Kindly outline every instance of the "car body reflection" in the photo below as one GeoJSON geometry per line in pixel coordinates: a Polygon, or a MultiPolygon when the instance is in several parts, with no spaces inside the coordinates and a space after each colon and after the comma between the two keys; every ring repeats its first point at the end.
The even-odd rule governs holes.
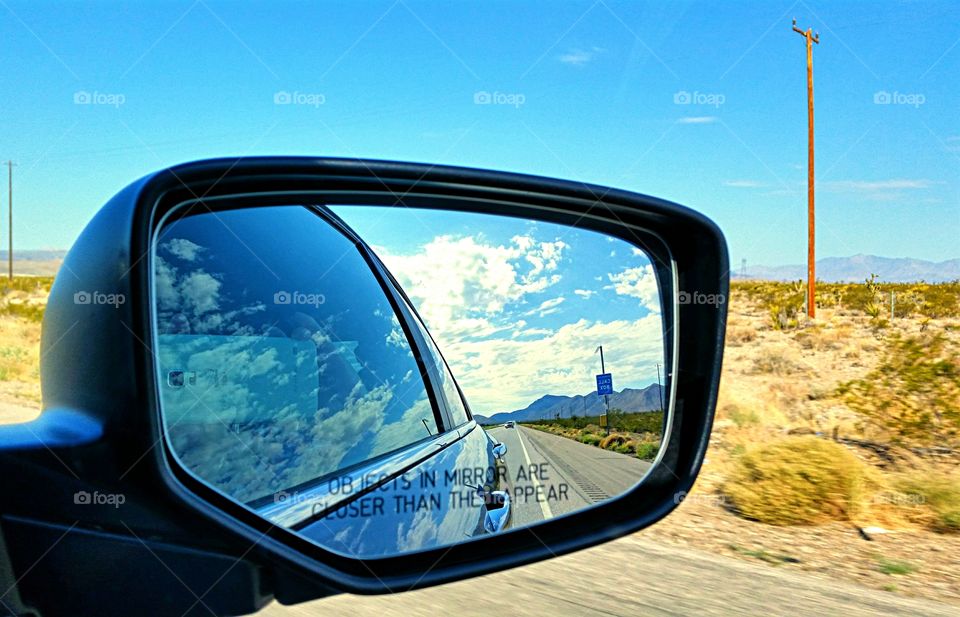
{"type": "Polygon", "coordinates": [[[498,444],[476,423],[472,422],[456,431],[456,435],[444,434],[421,446],[392,456],[385,460],[339,475],[308,491],[285,493],[258,508],[258,513],[271,521],[290,527],[324,547],[353,557],[375,557],[433,548],[508,528],[511,510],[510,471],[496,455],[498,444]],[[421,457],[419,461],[400,475],[390,473],[390,469],[402,468],[421,457]]]}

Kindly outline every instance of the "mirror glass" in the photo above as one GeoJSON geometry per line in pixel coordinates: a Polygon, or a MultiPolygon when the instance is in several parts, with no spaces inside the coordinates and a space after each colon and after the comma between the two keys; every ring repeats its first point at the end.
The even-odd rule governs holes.
{"type": "Polygon", "coordinates": [[[156,234],[152,251],[154,346],[161,417],[166,445],[187,473],[277,525],[285,526],[327,549],[353,557],[381,557],[443,546],[530,526],[617,497],[641,481],[660,452],[671,375],[664,366],[667,331],[660,308],[660,290],[649,255],[633,243],[574,226],[474,213],[376,206],[292,205],[197,211],[184,206],[168,215],[156,234]]]}

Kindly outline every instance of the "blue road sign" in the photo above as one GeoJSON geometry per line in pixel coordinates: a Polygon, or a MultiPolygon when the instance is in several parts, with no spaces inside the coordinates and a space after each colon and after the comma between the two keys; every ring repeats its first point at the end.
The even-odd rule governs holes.
{"type": "Polygon", "coordinates": [[[597,391],[598,395],[608,395],[613,394],[612,374],[608,373],[605,373],[596,375],[597,385],[597,391]]]}

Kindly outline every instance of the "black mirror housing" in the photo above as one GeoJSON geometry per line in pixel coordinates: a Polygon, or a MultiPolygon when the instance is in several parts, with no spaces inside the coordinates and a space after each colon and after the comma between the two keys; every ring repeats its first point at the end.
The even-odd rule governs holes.
{"type": "MultiPolygon", "coordinates": [[[[605,187],[508,173],[419,164],[364,160],[284,157],[209,160],[177,166],[140,179],[120,192],[94,217],[67,256],[51,291],[42,336],[43,413],[31,428],[36,440],[15,427],[0,427],[0,462],[5,493],[22,495],[44,485],[45,498],[15,501],[4,506],[2,524],[16,572],[31,555],[20,540],[39,530],[66,538],[50,549],[53,556],[79,545],[148,547],[182,566],[177,572],[194,594],[192,598],[175,579],[166,594],[180,595],[187,608],[211,585],[208,603],[218,612],[242,613],[257,610],[272,597],[288,604],[338,592],[379,593],[424,587],[534,562],[611,540],[653,524],[672,511],[692,487],[705,456],[716,403],[723,349],[727,304],[680,301],[697,293],[724,299],[729,295],[729,266],[725,238],[714,223],[694,211],[666,201],[605,187]],[[518,216],[589,228],[639,245],[655,257],[665,319],[671,324],[672,407],[661,458],[641,486],[616,499],[538,526],[535,532],[518,531],[447,548],[377,559],[357,559],[330,552],[260,518],[183,472],[167,448],[160,423],[151,334],[150,246],[163,214],[186,201],[205,209],[227,199],[240,208],[249,199],[275,204],[305,196],[336,195],[339,201],[402,207],[415,196],[419,207],[518,216]],[[92,508],[71,501],[78,492],[124,495],[124,508],[92,508]],[[114,308],[106,311],[83,301],[93,293],[113,297],[114,308]]],[[[119,552],[137,563],[120,558],[104,566],[105,576],[118,576],[117,593],[157,596],[156,584],[143,574],[162,565],[145,551],[119,552]]],[[[79,585],[68,585],[59,597],[33,600],[57,609],[83,600],[79,585]]]]}

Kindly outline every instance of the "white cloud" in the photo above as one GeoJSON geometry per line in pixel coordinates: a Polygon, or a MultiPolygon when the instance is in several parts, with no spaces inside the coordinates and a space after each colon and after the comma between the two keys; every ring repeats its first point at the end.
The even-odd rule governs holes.
{"type": "Polygon", "coordinates": [[[180,295],[186,308],[190,308],[196,316],[215,310],[219,307],[219,294],[221,283],[211,275],[202,271],[188,273],[181,282],[179,286],[180,295]]]}
{"type": "MultiPolygon", "coordinates": [[[[394,255],[382,248],[374,248],[401,283],[423,317],[476,413],[485,414],[522,408],[545,394],[583,394],[594,389],[599,360],[592,353],[601,343],[618,378],[618,388],[645,384],[656,378],[655,364],[662,361],[662,332],[655,275],[649,266],[599,278],[596,290],[583,289],[573,292],[583,298],[619,286],[623,293],[643,299],[651,314],[633,320],[629,315],[608,323],[583,318],[555,329],[529,327],[527,315],[545,316],[562,309],[567,296],[546,293],[560,278],[568,248],[564,242],[541,242],[528,235],[517,235],[502,244],[491,243],[481,236],[458,237],[445,235],[435,237],[413,254],[394,255]]],[[[644,314],[638,302],[637,315],[644,314]]]]}
{"type": "Polygon", "coordinates": [[[392,255],[382,248],[376,249],[413,301],[435,337],[442,341],[468,336],[488,336],[512,326],[496,322],[508,304],[520,302],[528,294],[542,292],[560,280],[560,275],[556,273],[567,246],[563,241],[539,242],[528,236],[515,236],[507,246],[485,243],[481,237],[456,237],[445,235],[435,238],[413,255],[392,255]]]}
{"type": "Polygon", "coordinates": [[[188,240],[176,238],[165,242],[163,246],[173,255],[185,261],[194,261],[199,253],[203,250],[203,247],[188,240]]]}
{"type": "Polygon", "coordinates": [[[525,313],[526,316],[530,316],[534,314],[538,314],[542,317],[549,314],[556,312],[558,306],[565,301],[565,297],[561,296],[556,298],[545,300],[536,308],[525,313]]]}
{"type": "Polygon", "coordinates": [[[597,47],[593,47],[588,50],[578,48],[574,48],[559,56],[559,61],[565,64],[576,66],[584,66],[592,61],[604,49],[597,47]]]}
{"type": "Polygon", "coordinates": [[[759,181],[753,180],[742,179],[740,180],[725,180],[722,182],[723,186],[738,188],[760,188],[766,186],[766,184],[759,181]]]}
{"type": "Polygon", "coordinates": [[[715,116],[691,116],[689,117],[683,117],[677,120],[677,123],[682,124],[711,124],[717,122],[718,118],[715,116]]]}
{"type": "Polygon", "coordinates": [[[613,283],[612,287],[617,294],[639,298],[644,306],[652,311],[659,311],[659,293],[656,276],[650,264],[639,267],[629,268],[617,273],[608,275],[609,280],[613,283]]]}
{"type": "Polygon", "coordinates": [[[576,295],[585,299],[589,299],[592,296],[597,293],[596,290],[575,289],[574,292],[576,295]]]}
{"type": "Polygon", "coordinates": [[[595,374],[599,372],[599,359],[595,354],[596,347],[603,343],[607,367],[615,376],[617,389],[656,378],[656,364],[662,362],[662,346],[663,340],[661,315],[654,313],[633,321],[620,320],[604,323],[579,320],[531,340],[526,335],[534,334],[530,329],[517,338],[451,342],[443,350],[459,383],[475,412],[485,415],[522,408],[545,394],[569,395],[584,394],[595,388],[595,374]]]}
{"type": "Polygon", "coordinates": [[[926,179],[901,179],[892,179],[872,181],[849,180],[828,182],[824,183],[824,188],[840,192],[872,192],[894,190],[918,190],[927,189],[942,183],[926,179]]]}

